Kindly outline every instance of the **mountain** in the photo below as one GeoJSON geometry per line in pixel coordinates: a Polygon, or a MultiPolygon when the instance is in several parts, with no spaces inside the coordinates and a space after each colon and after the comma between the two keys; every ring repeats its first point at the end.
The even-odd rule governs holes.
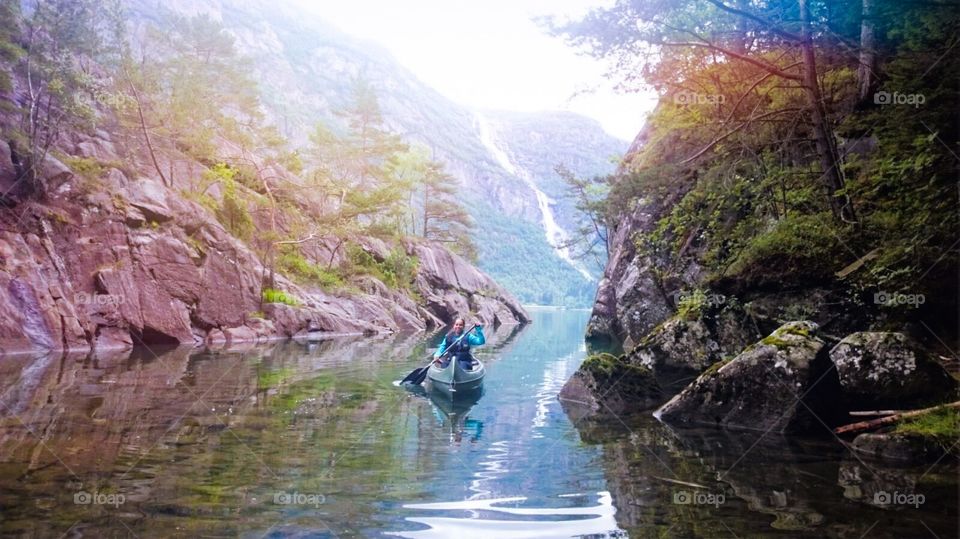
{"type": "MultiPolygon", "coordinates": [[[[320,18],[291,5],[255,0],[236,2],[204,0],[165,2],[163,8],[185,15],[205,14],[219,21],[236,38],[239,49],[250,59],[267,113],[284,135],[298,145],[307,145],[308,135],[319,121],[337,127],[339,120],[333,112],[349,105],[354,80],[364,78],[376,92],[387,124],[407,141],[431,148],[434,159],[443,162],[461,184],[460,199],[466,203],[477,225],[474,239],[479,247],[478,265],[524,302],[587,306],[591,304],[599,268],[585,268],[554,247],[571,230],[576,218],[571,202],[563,199],[563,185],[553,168],[561,162],[579,176],[609,174],[616,166],[610,159],[623,153],[629,144],[605,133],[599,123],[569,112],[524,113],[474,110],[451,101],[421,81],[380,45],[348,36],[320,18]]],[[[156,2],[144,0],[129,4],[129,16],[140,25],[158,21],[164,11],[156,2]]]]}

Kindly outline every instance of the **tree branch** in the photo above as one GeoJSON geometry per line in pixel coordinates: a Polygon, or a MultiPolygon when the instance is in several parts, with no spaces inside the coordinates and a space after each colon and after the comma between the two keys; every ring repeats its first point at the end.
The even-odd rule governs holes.
{"type": "Polygon", "coordinates": [[[734,134],[753,122],[770,116],[787,112],[796,112],[800,110],[796,108],[788,108],[768,112],[755,117],[753,117],[745,121],[735,128],[715,139],[697,153],[681,162],[684,165],[689,163],[704,154],[717,144],[734,134]]]}
{"type": "Polygon", "coordinates": [[[760,68],[772,74],[788,80],[802,81],[801,76],[787,72],[778,67],[736,52],[709,43],[687,42],[662,42],[658,44],[662,46],[685,47],[699,47],[713,50],[730,57],[735,58],[760,68]]]}
{"type": "Polygon", "coordinates": [[[772,22],[752,13],[727,5],[719,0],[706,0],[710,3],[723,10],[735,15],[752,20],[768,28],[777,35],[789,40],[798,42],[802,41],[802,37],[782,29],[772,22]]]}

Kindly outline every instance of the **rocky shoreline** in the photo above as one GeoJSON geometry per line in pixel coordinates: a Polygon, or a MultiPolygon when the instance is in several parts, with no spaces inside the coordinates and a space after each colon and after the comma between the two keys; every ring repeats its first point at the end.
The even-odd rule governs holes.
{"type": "MultiPolygon", "coordinates": [[[[51,193],[42,201],[12,201],[13,209],[0,212],[0,354],[28,350],[80,350],[128,348],[138,344],[194,345],[232,343],[327,334],[370,334],[441,327],[458,315],[470,316],[489,325],[526,323],[531,320],[517,300],[488,276],[439,243],[413,239],[395,240],[360,235],[349,240],[377,264],[398,250],[417,263],[410,287],[389,287],[373,275],[360,275],[339,290],[305,285],[275,271],[245,243],[229,233],[207,208],[148,176],[111,166],[95,179],[85,178],[51,154],[46,161],[44,181],[51,193]],[[262,290],[267,277],[294,301],[265,302],[262,290]]],[[[80,137],[64,143],[62,151],[100,162],[120,162],[109,133],[101,131],[94,137],[80,137]]],[[[309,248],[310,258],[336,267],[347,256],[337,247],[339,237],[318,238],[309,248]]],[[[13,185],[15,171],[7,142],[0,141],[0,186],[13,185]]],[[[197,162],[179,161],[182,174],[200,175],[205,168],[197,162]]]]}
{"type": "MultiPolygon", "coordinates": [[[[831,347],[821,335],[817,324],[809,321],[795,321],[784,324],[767,336],[745,347],[737,356],[705,363],[698,362],[715,348],[705,333],[685,332],[691,340],[672,348],[652,345],[659,340],[652,337],[625,355],[595,354],[588,358],[559,394],[578,418],[605,419],[654,409],[655,418],[678,427],[703,425],[786,434],[825,435],[838,426],[856,421],[850,412],[893,409],[917,409],[960,400],[960,384],[931,355],[901,332],[859,332],[848,335],[831,347]],[[663,381],[676,373],[679,368],[697,377],[677,394],[665,390],[663,381]]],[[[937,437],[952,436],[951,432],[910,433],[895,428],[883,433],[860,433],[851,442],[852,449],[867,456],[897,460],[937,460],[948,454],[960,456],[954,448],[937,437]]],[[[669,323],[660,332],[671,332],[669,323]]],[[[947,432],[952,418],[945,418],[947,432]]]]}

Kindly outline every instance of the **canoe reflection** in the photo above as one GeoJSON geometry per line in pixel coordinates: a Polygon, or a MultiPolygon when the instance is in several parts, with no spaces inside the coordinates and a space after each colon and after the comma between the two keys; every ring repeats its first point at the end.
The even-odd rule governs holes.
{"type": "Polygon", "coordinates": [[[474,390],[451,393],[432,389],[427,392],[431,402],[434,406],[434,415],[444,424],[449,425],[451,432],[451,440],[455,442],[461,442],[465,433],[470,442],[476,442],[480,439],[484,423],[476,419],[470,419],[468,415],[473,406],[477,404],[484,394],[483,386],[474,390]]]}
{"type": "Polygon", "coordinates": [[[483,422],[469,417],[470,410],[477,404],[484,394],[483,386],[474,390],[451,393],[427,386],[427,389],[417,385],[405,387],[407,390],[430,401],[433,413],[439,425],[448,426],[450,430],[450,440],[454,442],[461,442],[465,434],[470,442],[476,442],[480,439],[483,429],[483,422]]]}

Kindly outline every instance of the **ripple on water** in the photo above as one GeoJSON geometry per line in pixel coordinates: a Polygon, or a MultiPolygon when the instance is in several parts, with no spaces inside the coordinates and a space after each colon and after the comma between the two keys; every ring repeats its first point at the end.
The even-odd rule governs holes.
{"type": "Polygon", "coordinates": [[[413,516],[405,518],[407,522],[423,525],[426,529],[410,531],[388,532],[389,535],[414,539],[492,537],[507,539],[565,537],[626,537],[625,532],[618,527],[615,518],[616,511],[609,492],[603,491],[591,495],[577,494],[563,494],[553,500],[567,506],[551,507],[532,507],[520,505],[529,498],[522,496],[417,504],[404,504],[404,509],[420,512],[440,512],[441,516],[413,516]]]}

